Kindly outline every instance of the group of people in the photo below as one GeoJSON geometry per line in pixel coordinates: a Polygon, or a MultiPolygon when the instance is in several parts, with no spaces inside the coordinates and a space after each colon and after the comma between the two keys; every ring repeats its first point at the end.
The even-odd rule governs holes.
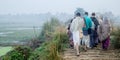
{"type": "Polygon", "coordinates": [[[70,47],[74,48],[76,52],[76,54],[78,57],[80,52],[79,50],[80,46],[83,46],[85,51],[87,51],[88,48],[94,49],[92,48],[97,47],[98,43],[101,43],[102,45],[102,49],[107,50],[110,42],[110,33],[111,27],[109,19],[106,17],[101,17],[103,16],[96,17],[96,14],[94,13],[91,14],[91,16],[90,18],[88,12],[85,12],[83,17],[82,15],[81,17],[81,13],[77,12],[79,13],[76,13],[74,18],[70,21],[70,23],[68,27],[68,34],[70,43],[70,47]]]}

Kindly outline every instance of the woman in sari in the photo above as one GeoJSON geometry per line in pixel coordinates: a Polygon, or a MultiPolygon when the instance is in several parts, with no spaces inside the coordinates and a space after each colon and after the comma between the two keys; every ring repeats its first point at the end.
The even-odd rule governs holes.
{"type": "Polygon", "coordinates": [[[102,44],[102,49],[107,50],[109,46],[110,40],[110,31],[111,27],[110,22],[106,16],[103,21],[100,25],[98,31],[99,29],[99,38],[102,44]]]}

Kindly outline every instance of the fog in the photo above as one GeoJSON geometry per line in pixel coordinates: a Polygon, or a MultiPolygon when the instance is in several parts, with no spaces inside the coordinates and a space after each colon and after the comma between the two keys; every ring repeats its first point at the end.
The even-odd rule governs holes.
{"type": "Polygon", "coordinates": [[[110,11],[114,13],[116,15],[120,15],[120,7],[118,7],[120,4],[119,5],[120,1],[120,0],[0,0],[0,14],[36,14],[50,12],[54,14],[58,12],[61,13],[61,12],[70,14],[74,14],[73,13],[77,7],[83,8],[87,11],[91,13],[92,12],[103,12],[110,11]]]}

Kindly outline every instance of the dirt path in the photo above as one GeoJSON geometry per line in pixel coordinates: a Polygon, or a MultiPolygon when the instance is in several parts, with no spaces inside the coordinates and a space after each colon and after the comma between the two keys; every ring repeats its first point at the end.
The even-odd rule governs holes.
{"type": "Polygon", "coordinates": [[[63,56],[64,60],[120,60],[120,53],[115,53],[115,50],[111,50],[103,51],[100,49],[89,49],[87,52],[83,51],[80,52],[80,56],[78,58],[75,54],[75,53],[74,49],[69,49],[71,48],[67,49],[64,51],[64,55],[63,56]]]}

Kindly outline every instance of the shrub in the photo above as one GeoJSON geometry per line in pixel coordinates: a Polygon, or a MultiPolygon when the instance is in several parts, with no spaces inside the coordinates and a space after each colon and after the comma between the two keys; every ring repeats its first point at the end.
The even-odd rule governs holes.
{"type": "Polygon", "coordinates": [[[113,32],[112,44],[115,49],[120,49],[120,27],[119,29],[113,32]]]}
{"type": "Polygon", "coordinates": [[[28,60],[45,60],[45,58],[47,54],[46,50],[47,50],[46,46],[50,43],[46,42],[44,43],[39,47],[34,50],[28,60]]]}
{"type": "Polygon", "coordinates": [[[56,27],[61,25],[59,20],[56,18],[51,18],[51,20],[46,22],[43,24],[41,32],[38,38],[41,40],[47,40],[52,38],[53,37],[53,33],[54,33],[56,27]]]}
{"type": "Polygon", "coordinates": [[[17,46],[19,47],[15,47],[14,50],[13,50],[9,52],[4,56],[3,55],[2,60],[28,60],[28,59],[30,55],[31,49],[29,47],[23,46],[17,46]]]}
{"type": "Polygon", "coordinates": [[[41,45],[43,46],[41,46],[34,51],[31,55],[29,59],[30,60],[49,60],[47,59],[52,60],[62,60],[61,55],[60,57],[60,52],[64,50],[65,46],[66,42],[67,44],[68,38],[66,33],[56,33],[51,41],[46,41],[46,42],[41,45]]]}

